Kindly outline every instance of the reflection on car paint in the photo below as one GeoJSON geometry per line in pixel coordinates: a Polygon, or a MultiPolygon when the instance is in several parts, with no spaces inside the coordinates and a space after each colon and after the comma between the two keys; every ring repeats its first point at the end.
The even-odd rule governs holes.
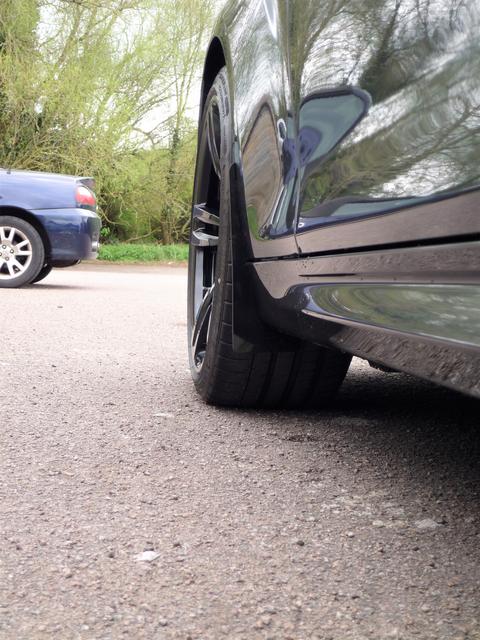
{"type": "MultiPolygon", "coordinates": [[[[320,4],[315,0],[265,0],[260,3],[232,0],[226,8],[223,20],[234,65],[231,71],[235,95],[235,126],[240,149],[253,257],[288,255],[316,246],[322,251],[321,234],[324,226],[395,212],[414,205],[412,215],[422,218],[422,205],[476,188],[480,183],[480,4],[477,0],[326,0],[320,4]],[[352,92],[352,88],[372,101],[368,112],[352,92]],[[287,135],[279,136],[281,122],[287,135]],[[292,236],[298,223],[297,243],[292,236]]],[[[368,242],[367,232],[358,227],[358,240],[368,242]]]]}
{"type": "Polygon", "coordinates": [[[289,95],[289,67],[287,49],[288,41],[286,3],[275,0],[265,0],[261,2],[248,2],[232,0],[224,11],[222,23],[228,36],[229,55],[235,62],[230,71],[235,93],[234,98],[235,127],[241,160],[249,231],[253,255],[295,254],[297,248],[294,236],[296,204],[294,197],[295,165],[288,142],[296,140],[296,125],[290,107],[292,101],[289,95]]]}
{"type": "Polygon", "coordinates": [[[480,347],[480,287],[475,285],[401,284],[390,284],[386,285],[350,283],[352,284],[316,285],[304,290],[307,302],[302,312],[321,317],[334,317],[339,320],[378,326],[394,330],[467,344],[480,347]]]}
{"type": "MultiPolygon", "coordinates": [[[[291,57],[298,62],[292,69],[292,94],[298,102],[293,107],[301,116],[304,100],[315,91],[347,84],[359,86],[372,97],[372,106],[368,114],[329,158],[310,166],[301,179],[299,205],[301,227],[325,223],[328,216],[343,219],[391,211],[438,196],[473,187],[479,183],[480,127],[480,4],[474,0],[467,2],[439,0],[435,2],[404,0],[388,2],[358,2],[334,0],[324,3],[320,12],[315,0],[291,0],[291,44],[297,52],[291,57]]],[[[320,104],[312,104],[319,109],[311,118],[321,132],[327,121],[320,104]]]]}

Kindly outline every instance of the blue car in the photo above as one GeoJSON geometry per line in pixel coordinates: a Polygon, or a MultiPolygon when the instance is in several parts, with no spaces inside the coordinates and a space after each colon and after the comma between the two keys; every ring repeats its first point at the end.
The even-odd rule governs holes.
{"type": "Polygon", "coordinates": [[[97,258],[101,223],[96,210],[96,198],[93,191],[94,179],[46,173],[0,169],[0,288],[12,288],[40,281],[48,275],[53,267],[67,267],[77,264],[80,260],[97,258]]]}

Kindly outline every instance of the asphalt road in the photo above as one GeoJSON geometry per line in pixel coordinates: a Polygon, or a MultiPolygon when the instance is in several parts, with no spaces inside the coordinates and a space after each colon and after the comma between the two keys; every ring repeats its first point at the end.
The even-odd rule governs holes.
{"type": "Polygon", "coordinates": [[[2,290],[0,408],[0,636],[1,640],[46,639],[293,639],[480,639],[479,403],[400,374],[383,374],[356,361],[334,407],[324,413],[231,411],[204,406],[195,395],[187,371],[185,311],[186,274],[183,268],[114,268],[86,267],[54,272],[45,282],[20,290],[2,290]]]}

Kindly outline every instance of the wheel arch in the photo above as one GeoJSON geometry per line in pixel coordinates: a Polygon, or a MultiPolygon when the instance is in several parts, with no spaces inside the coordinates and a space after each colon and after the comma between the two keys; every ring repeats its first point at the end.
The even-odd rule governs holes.
{"type": "Polygon", "coordinates": [[[46,230],[36,216],[29,211],[18,207],[6,206],[0,206],[0,216],[5,215],[19,218],[31,224],[39,234],[43,243],[45,252],[45,257],[49,259],[51,251],[51,245],[46,230]]]}

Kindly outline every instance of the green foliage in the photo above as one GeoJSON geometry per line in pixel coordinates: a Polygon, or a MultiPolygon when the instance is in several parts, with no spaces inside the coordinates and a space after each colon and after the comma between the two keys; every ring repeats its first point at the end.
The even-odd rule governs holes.
{"type": "Polygon", "coordinates": [[[100,245],[99,260],[115,262],[135,263],[152,262],[156,261],[161,262],[183,262],[188,260],[188,244],[165,245],[151,244],[131,244],[122,243],[116,244],[100,245]]]}
{"type": "Polygon", "coordinates": [[[95,176],[98,197],[108,239],[142,239],[172,243],[186,238],[195,151],[195,122],[191,119],[189,107],[201,70],[204,44],[210,29],[212,6],[209,0],[3,0],[0,4],[0,166],[95,176]]]}

